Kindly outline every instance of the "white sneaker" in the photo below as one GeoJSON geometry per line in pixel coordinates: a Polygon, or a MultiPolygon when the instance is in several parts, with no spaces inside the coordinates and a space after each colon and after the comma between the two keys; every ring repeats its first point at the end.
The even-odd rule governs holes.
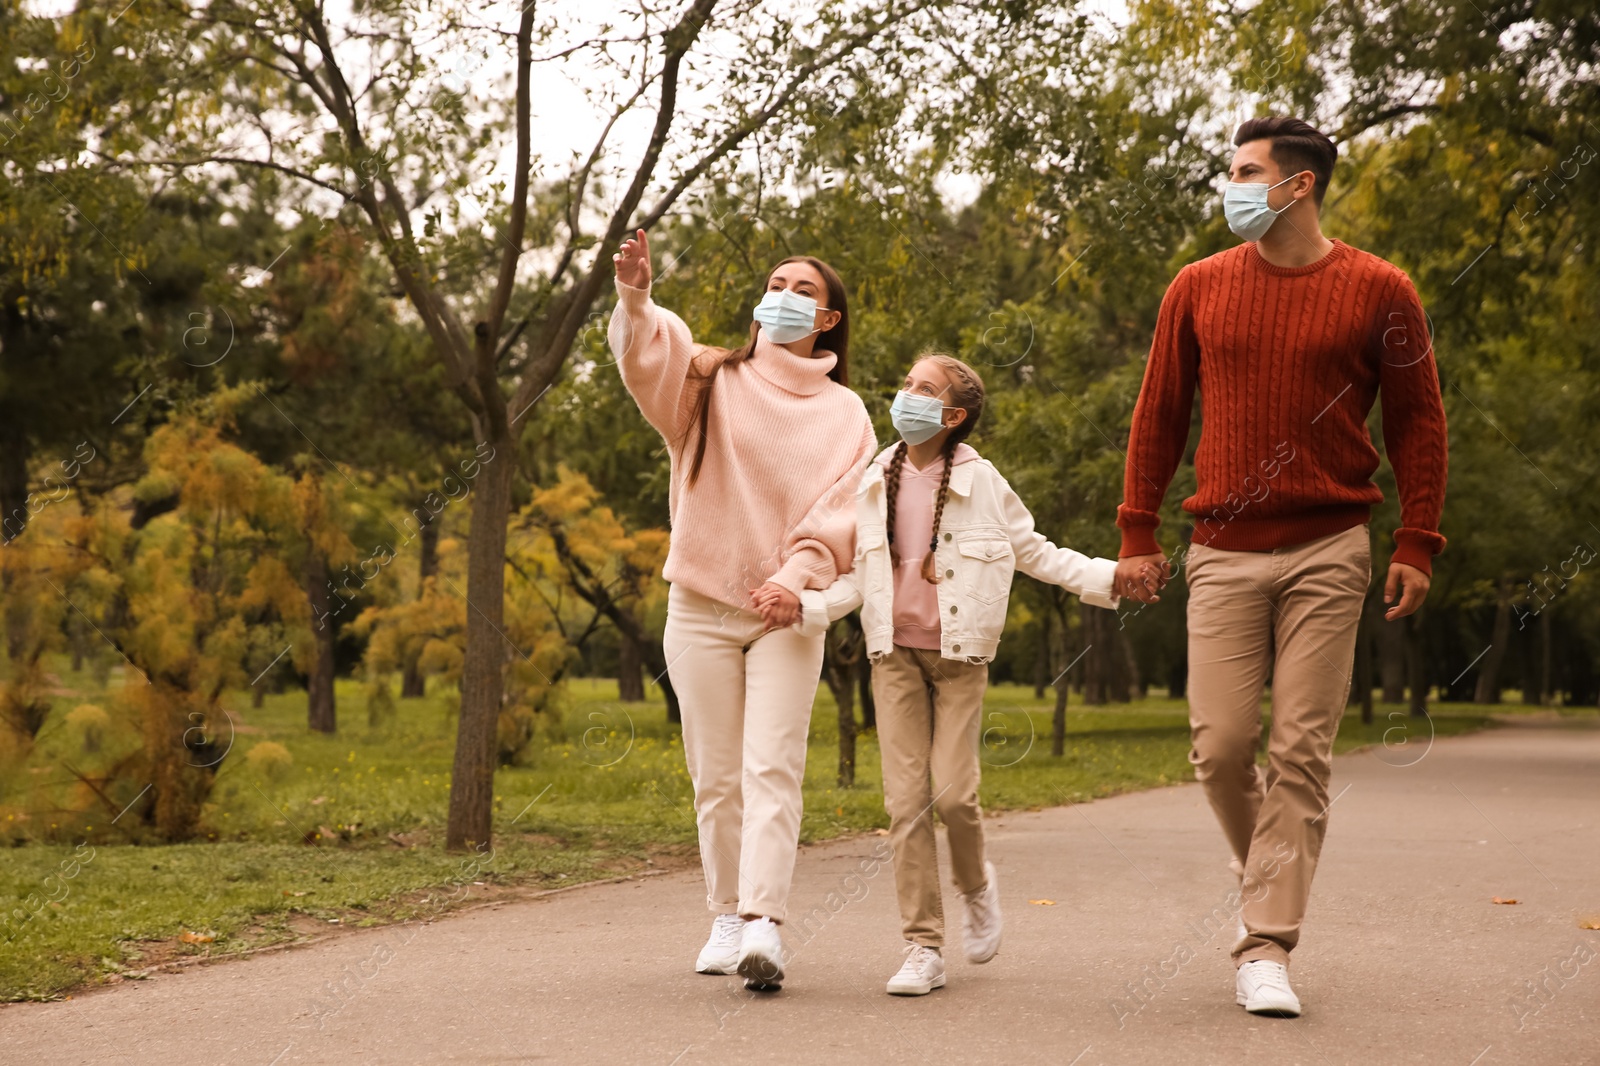
{"type": "Polygon", "coordinates": [[[776,923],[768,917],[761,917],[745,923],[741,931],[741,942],[737,962],[737,973],[745,979],[745,987],[752,990],[771,991],[780,989],[784,976],[782,955],[783,950],[781,937],[776,923]]]}
{"type": "Polygon", "coordinates": [[[699,953],[695,967],[696,972],[704,974],[728,975],[736,973],[741,944],[741,934],[746,921],[737,914],[720,914],[715,917],[709,939],[699,953]]]}
{"type": "Polygon", "coordinates": [[[1289,984],[1286,965],[1266,960],[1253,960],[1238,967],[1236,982],[1236,1002],[1252,1014],[1285,1017],[1298,1017],[1302,1006],[1289,984]]]}
{"type": "Polygon", "coordinates": [[[968,961],[977,964],[985,963],[994,957],[999,948],[1002,929],[1002,920],[995,868],[992,862],[985,862],[987,882],[984,888],[962,897],[966,903],[965,918],[965,950],[968,961]]]}
{"type": "Polygon", "coordinates": [[[909,996],[921,996],[946,985],[946,978],[942,955],[939,949],[908,942],[906,946],[906,957],[898,972],[887,983],[886,990],[890,995],[909,996]]]}

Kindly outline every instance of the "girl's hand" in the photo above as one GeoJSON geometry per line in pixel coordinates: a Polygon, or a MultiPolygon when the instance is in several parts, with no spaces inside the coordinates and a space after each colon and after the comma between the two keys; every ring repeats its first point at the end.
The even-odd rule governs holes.
{"type": "Polygon", "coordinates": [[[621,283],[631,287],[648,289],[653,278],[648,241],[644,230],[638,229],[634,237],[624,241],[619,252],[613,256],[616,276],[621,283]]]}
{"type": "Polygon", "coordinates": [[[767,630],[789,627],[800,619],[800,600],[795,594],[781,586],[769,582],[756,589],[749,590],[756,608],[765,621],[767,630]]]}

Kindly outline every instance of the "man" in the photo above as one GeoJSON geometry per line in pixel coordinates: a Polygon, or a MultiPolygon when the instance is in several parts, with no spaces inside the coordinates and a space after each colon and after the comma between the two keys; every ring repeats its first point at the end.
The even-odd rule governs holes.
{"type": "Polygon", "coordinates": [[[1384,587],[1390,621],[1414,613],[1428,593],[1431,559],[1445,544],[1438,531],[1446,476],[1446,426],[1426,319],[1414,288],[1401,269],[1322,234],[1319,217],[1338,151],[1329,138],[1302,120],[1274,116],[1245,122],[1238,128],[1224,208],[1229,227],[1248,242],[1182,268],[1165,295],[1130,432],[1115,591],[1151,603],[1172,571],[1154,536],[1163,497],[1187,444],[1194,393],[1201,392],[1202,427],[1195,459],[1197,490],[1182,505],[1196,520],[1187,566],[1191,760],[1232,850],[1243,902],[1235,950],[1237,1002],[1253,1013],[1295,1017],[1301,1008],[1288,980],[1287,961],[1297,942],[1328,817],[1331,746],[1347,699],[1358,623],[1371,574],[1369,509],[1383,497],[1371,478],[1379,463],[1365,420],[1381,390],[1384,440],[1399,490],[1402,523],[1384,587]],[[1261,693],[1272,669],[1272,727],[1265,775],[1256,765],[1261,693]]]}

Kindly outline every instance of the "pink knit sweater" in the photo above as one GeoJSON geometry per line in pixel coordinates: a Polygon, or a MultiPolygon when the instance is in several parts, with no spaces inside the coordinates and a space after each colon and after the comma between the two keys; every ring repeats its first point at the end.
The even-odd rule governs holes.
{"type": "Polygon", "coordinates": [[[872,423],[859,396],[826,376],[838,360],[830,351],[801,357],[761,336],[750,359],[722,366],[711,392],[707,446],[697,483],[686,484],[698,431],[690,426],[695,399],[725,351],[696,344],[682,319],[652,302],[649,291],[616,283],[619,300],[607,333],[624,383],[647,420],[666,440],[670,462],[669,513],[671,540],[663,577],[730,606],[751,607],[750,591],[770,580],[797,594],[804,588],[825,588],[852,566],[855,547],[854,489],[877,448],[872,423]]]}

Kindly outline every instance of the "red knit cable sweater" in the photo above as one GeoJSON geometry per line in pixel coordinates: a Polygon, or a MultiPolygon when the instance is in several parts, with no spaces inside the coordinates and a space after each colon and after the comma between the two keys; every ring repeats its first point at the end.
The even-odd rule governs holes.
{"type": "Polygon", "coordinates": [[[1165,295],[1132,424],[1126,464],[1124,501],[1118,511],[1123,557],[1156,553],[1157,512],[1186,446],[1195,390],[1201,392],[1201,433],[1195,457],[1197,489],[1181,506],[1195,517],[1194,542],[1227,550],[1260,551],[1307,542],[1364,523],[1383,495],[1370,478],[1380,463],[1365,422],[1381,388],[1383,436],[1400,495],[1401,517],[1393,559],[1428,572],[1445,539],[1438,532],[1447,472],[1447,430],[1427,322],[1415,289],[1403,271],[1375,256],[1334,240],[1332,251],[1308,267],[1282,268],[1266,262],[1250,242],[1183,267],[1165,295]]]}

